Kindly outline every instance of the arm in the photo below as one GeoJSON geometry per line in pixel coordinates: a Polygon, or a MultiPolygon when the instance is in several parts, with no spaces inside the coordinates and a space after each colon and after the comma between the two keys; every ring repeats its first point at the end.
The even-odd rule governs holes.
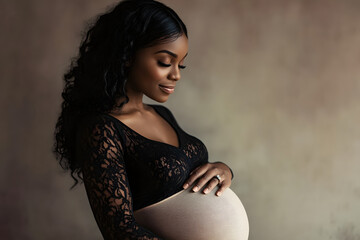
{"type": "Polygon", "coordinates": [[[152,240],[161,239],[148,230],[138,225],[134,219],[132,205],[132,198],[129,183],[127,177],[123,155],[123,150],[118,133],[113,122],[105,118],[101,118],[86,128],[85,143],[82,149],[86,157],[83,162],[83,177],[86,190],[96,221],[105,240],[135,239],[152,240]]]}

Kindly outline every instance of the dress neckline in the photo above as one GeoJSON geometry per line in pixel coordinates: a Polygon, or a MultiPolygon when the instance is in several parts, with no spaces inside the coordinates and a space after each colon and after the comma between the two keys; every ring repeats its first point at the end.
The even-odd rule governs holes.
{"type": "Polygon", "coordinates": [[[154,140],[144,136],[133,129],[127,125],[117,118],[109,114],[106,113],[104,114],[114,119],[123,126],[130,130],[132,132],[144,139],[155,143],[162,144],[178,149],[181,149],[182,144],[181,143],[180,136],[178,130],[174,124],[161,114],[161,113],[157,108],[158,106],[150,104],[146,104],[149,106],[163,119],[168,123],[175,133],[178,141],[178,146],[173,145],[168,143],[156,140],[154,140]]]}

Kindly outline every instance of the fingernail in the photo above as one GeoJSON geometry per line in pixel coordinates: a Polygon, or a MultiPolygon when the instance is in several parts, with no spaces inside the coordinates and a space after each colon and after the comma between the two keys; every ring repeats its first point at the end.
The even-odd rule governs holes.
{"type": "Polygon", "coordinates": [[[195,192],[197,192],[199,189],[199,187],[195,186],[192,190],[195,192]]]}
{"type": "Polygon", "coordinates": [[[223,193],[220,192],[217,192],[216,195],[219,196],[223,193]]]}
{"type": "Polygon", "coordinates": [[[203,192],[206,194],[210,191],[209,190],[207,187],[203,192]]]}
{"type": "Polygon", "coordinates": [[[184,187],[182,188],[187,189],[189,185],[187,183],[182,186],[184,187]]]}

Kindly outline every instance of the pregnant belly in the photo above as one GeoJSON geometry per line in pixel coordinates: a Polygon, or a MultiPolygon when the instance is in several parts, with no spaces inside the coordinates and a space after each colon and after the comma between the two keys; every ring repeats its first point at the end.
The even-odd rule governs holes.
{"type": "Polygon", "coordinates": [[[246,212],[240,200],[234,192],[228,188],[223,193],[220,197],[215,196],[215,190],[206,195],[201,193],[194,193],[189,190],[183,190],[166,199],[154,204],[136,211],[134,213],[136,221],[141,225],[167,240],[210,240],[214,239],[233,240],[247,240],[249,233],[249,226],[246,212]]]}

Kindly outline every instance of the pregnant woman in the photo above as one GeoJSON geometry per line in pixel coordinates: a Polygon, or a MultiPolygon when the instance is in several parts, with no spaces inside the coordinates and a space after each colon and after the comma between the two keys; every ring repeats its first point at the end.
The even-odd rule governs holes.
{"type": "Polygon", "coordinates": [[[165,102],[174,91],[177,83],[180,79],[180,71],[185,68],[184,60],[188,52],[188,37],[185,25],[173,10],[161,3],[150,0],[127,0],[119,3],[109,12],[100,16],[84,37],[79,51],[79,55],[65,75],[62,109],[56,125],[54,151],[62,167],[70,171],[77,185],[79,177],[84,183],[92,210],[103,237],[107,240],[124,239],[160,239],[189,240],[205,239],[244,240],[248,238],[248,222],[245,210],[238,197],[229,188],[233,175],[229,167],[221,162],[209,163],[207,150],[201,141],[183,131],[172,114],[166,107],[159,105],[150,105],[143,103],[143,95],[161,103],[165,102]]]}

